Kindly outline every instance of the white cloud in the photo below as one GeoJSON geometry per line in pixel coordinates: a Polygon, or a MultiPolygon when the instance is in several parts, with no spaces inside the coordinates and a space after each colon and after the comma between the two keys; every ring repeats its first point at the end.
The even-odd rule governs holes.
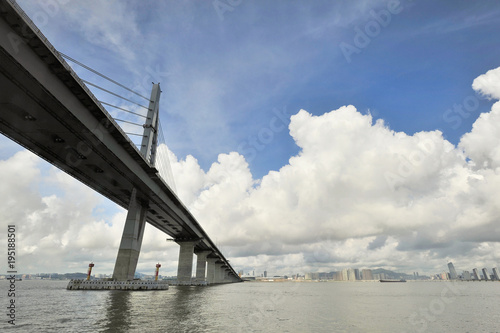
{"type": "MultiPolygon", "coordinates": [[[[174,163],[174,170],[183,169],[182,163],[197,171],[197,186],[191,183],[191,193],[182,195],[189,198],[190,207],[210,235],[217,235],[219,241],[233,257],[241,257],[238,262],[250,264],[248,259],[273,254],[279,262],[283,256],[300,255],[296,266],[305,265],[320,267],[347,265],[391,265],[427,267],[441,267],[450,256],[461,256],[486,242],[500,242],[500,229],[495,226],[500,214],[496,190],[500,178],[489,170],[476,171],[467,160],[463,151],[445,140],[439,131],[417,133],[413,135],[392,131],[381,121],[373,122],[371,115],[362,115],[352,106],[347,106],[316,117],[303,110],[291,118],[290,133],[302,151],[277,172],[272,171],[260,181],[253,181],[244,158],[237,154],[221,155],[209,172],[203,175],[192,157],[174,163]],[[384,237],[387,241],[374,249],[368,249],[377,237],[384,237]],[[209,175],[214,169],[225,176],[219,178],[209,175]]],[[[190,173],[174,174],[179,181],[190,173]]],[[[494,145],[485,147],[487,152],[494,152],[494,145]]],[[[492,253],[486,256],[493,259],[492,253]]]]}
{"type": "Polygon", "coordinates": [[[103,203],[102,198],[92,190],[62,172],[51,167],[49,172],[40,172],[45,167],[40,159],[28,151],[21,151],[5,161],[0,161],[0,173],[2,180],[0,209],[3,226],[15,225],[18,249],[19,271],[26,272],[50,272],[85,271],[82,261],[86,262],[101,257],[110,260],[115,256],[123,224],[113,219],[109,221],[97,220],[93,215],[93,210],[103,203]],[[38,192],[50,191],[57,194],[44,196],[38,192]]]}
{"type": "Polygon", "coordinates": [[[129,60],[133,60],[136,56],[133,45],[137,40],[141,40],[140,35],[135,16],[135,11],[131,8],[127,6],[126,2],[116,1],[86,1],[85,4],[75,4],[63,7],[64,13],[62,17],[67,22],[69,27],[77,32],[81,33],[89,44],[98,46],[120,55],[120,56],[129,60]]]}
{"type": "Polygon", "coordinates": [[[500,99],[500,67],[490,70],[486,73],[481,75],[474,80],[472,85],[473,89],[486,96],[496,99],[500,99]]]}
{"type": "MultiPolygon", "coordinates": [[[[294,273],[309,270],[332,270],[350,266],[361,268],[374,266],[397,267],[425,271],[441,270],[448,260],[461,261],[464,265],[496,266],[498,261],[500,202],[498,191],[500,187],[500,160],[497,149],[500,145],[500,107],[497,102],[489,113],[482,114],[457,147],[445,140],[439,131],[421,132],[411,135],[391,130],[382,120],[374,121],[370,115],[363,115],[351,105],[315,117],[303,109],[290,118],[289,132],[301,151],[291,158],[288,164],[258,180],[254,179],[243,156],[234,152],[219,155],[206,173],[193,156],[180,159],[168,151],[179,195],[207,232],[237,268],[275,271],[279,273],[294,273]]],[[[43,172],[39,160],[30,153],[23,151],[0,163],[1,195],[2,224],[18,224],[22,264],[27,271],[38,271],[47,266],[59,271],[82,270],[82,261],[99,260],[101,270],[112,271],[126,213],[121,208],[108,217],[96,215],[95,208],[102,204],[102,198],[91,190],[60,171],[51,168],[49,173],[43,172]],[[55,194],[40,195],[40,186],[50,186],[55,194]]],[[[175,274],[178,247],[165,242],[165,235],[147,226],[138,270],[152,271],[155,262],[162,262],[162,272],[175,274]]],[[[483,84],[482,91],[495,91],[492,87],[483,84]]]]}
{"type": "MultiPolygon", "coordinates": [[[[500,167],[500,102],[496,102],[493,106],[491,111],[487,113],[482,113],[473,125],[471,132],[465,134],[461,139],[459,146],[463,148],[467,154],[472,160],[477,168],[488,168],[495,169],[500,167]]],[[[490,97],[496,99],[500,99],[500,67],[495,69],[491,70],[475,79],[472,86],[476,91],[490,97]]]]}
{"type": "Polygon", "coordinates": [[[62,35],[68,32],[75,33],[84,40],[86,45],[93,45],[117,55],[129,61],[135,59],[137,55],[133,49],[141,49],[137,43],[143,40],[137,24],[136,15],[133,5],[126,2],[113,0],[105,1],[90,0],[83,2],[57,1],[31,2],[33,1],[19,1],[21,6],[30,16],[38,27],[43,31],[54,29],[58,30],[53,32],[62,35]]]}

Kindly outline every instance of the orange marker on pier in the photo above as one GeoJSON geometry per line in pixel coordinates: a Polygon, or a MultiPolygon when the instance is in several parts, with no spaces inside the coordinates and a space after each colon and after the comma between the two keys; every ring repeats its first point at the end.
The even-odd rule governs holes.
{"type": "Polygon", "coordinates": [[[156,282],[158,279],[159,269],[161,266],[162,265],[158,263],[157,265],[156,263],[156,267],[155,280],[156,282]]]}
{"type": "Polygon", "coordinates": [[[93,266],[94,268],[94,265],[92,261],[89,265],[87,277],[87,279],[85,280],[89,281],[90,279],[92,268],[93,266]]]}

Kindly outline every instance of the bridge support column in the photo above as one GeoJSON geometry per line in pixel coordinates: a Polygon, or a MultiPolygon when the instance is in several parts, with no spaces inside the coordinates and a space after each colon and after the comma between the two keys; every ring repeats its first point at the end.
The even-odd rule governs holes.
{"type": "Polygon", "coordinates": [[[225,279],[227,266],[224,264],[223,264],[220,269],[219,271],[220,279],[220,283],[225,283],[225,279]]]}
{"type": "Polygon", "coordinates": [[[177,280],[179,284],[190,284],[192,275],[193,258],[194,248],[198,241],[176,241],[180,246],[178,265],[177,280]]]}
{"type": "Polygon", "coordinates": [[[215,282],[216,260],[217,262],[218,258],[207,258],[207,283],[210,284],[214,284],[215,282]]]}
{"type": "Polygon", "coordinates": [[[223,273],[224,279],[223,277],[223,282],[225,283],[229,283],[230,281],[230,271],[231,273],[230,269],[226,268],[224,272],[223,273]]]}
{"type": "Polygon", "coordinates": [[[196,252],[197,257],[196,274],[196,281],[199,282],[204,282],[208,280],[206,280],[206,276],[207,256],[212,252],[210,251],[202,251],[197,253],[196,252]]]}
{"type": "Polygon", "coordinates": [[[224,263],[222,262],[217,262],[216,264],[215,262],[214,279],[214,283],[222,283],[223,280],[222,275],[224,263]]]}
{"type": "Polygon", "coordinates": [[[113,279],[120,281],[133,280],[140,252],[145,226],[145,222],[146,208],[137,201],[137,192],[134,187],[132,193],[126,220],[118,253],[113,273],[113,279]]]}

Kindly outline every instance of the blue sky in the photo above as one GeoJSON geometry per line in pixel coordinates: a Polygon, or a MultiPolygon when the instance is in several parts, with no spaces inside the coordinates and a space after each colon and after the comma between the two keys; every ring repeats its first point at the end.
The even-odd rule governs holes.
{"type": "MultiPolygon", "coordinates": [[[[386,128],[414,138],[414,133],[440,131],[456,150],[463,135],[470,132],[479,115],[490,111],[495,101],[482,88],[474,90],[471,85],[477,77],[500,66],[498,40],[500,4],[496,1],[256,1],[175,1],[153,2],[123,1],[72,3],[54,0],[54,6],[23,0],[18,2],[57,49],[148,97],[152,81],[162,83],[161,119],[168,147],[175,156],[173,169],[186,176],[189,165],[206,177],[214,165],[222,164],[220,154],[247,163],[251,181],[245,191],[249,193],[270,179],[272,172],[294,166],[291,160],[307,151],[297,142],[306,142],[308,137],[293,131],[290,118],[302,109],[314,118],[296,117],[296,123],[312,121],[344,106],[353,105],[360,115],[371,115],[373,125],[380,118],[386,128]],[[196,163],[189,164],[188,156],[195,157],[196,163]],[[346,45],[355,51],[346,54],[346,45]],[[466,111],[457,114],[457,107],[466,111]]],[[[287,264],[286,256],[302,254],[311,270],[320,268],[309,263],[305,250],[288,250],[280,245],[283,267],[300,267],[287,264]]],[[[315,145],[327,149],[344,145],[340,138],[351,138],[324,135],[315,145]]],[[[343,241],[358,240],[364,237],[400,237],[383,228],[365,235],[348,235],[343,241]]],[[[22,149],[1,138],[2,159],[6,160],[22,149]]],[[[210,186],[209,182],[179,190],[189,199],[188,188],[197,196],[210,186]]],[[[267,254],[246,252],[233,244],[228,246],[228,251],[248,258],[267,254]]],[[[75,66],[80,76],[106,86],[106,82],[75,66]]],[[[61,194],[61,189],[41,186],[40,195],[61,194]]],[[[121,102],[94,89],[97,98],[114,103],[121,102]]],[[[109,213],[97,217],[112,225],[110,214],[121,210],[108,207],[109,213]]],[[[204,211],[193,199],[187,203],[200,215],[204,211]]],[[[252,260],[242,260],[241,266],[250,269],[252,260]]],[[[38,167],[45,173],[51,168],[43,164],[38,167]]],[[[319,125],[310,136],[320,132],[324,125],[319,125]]],[[[335,265],[349,264],[345,257],[335,265]]],[[[188,180],[178,179],[181,184],[188,184],[188,180]]],[[[340,241],[333,236],[326,241],[340,241]]],[[[126,97],[137,98],[125,92],[126,97]]],[[[241,242],[252,241],[242,237],[241,242]]],[[[379,155],[386,152],[380,147],[379,155]]]]}
{"type": "MultiPolygon", "coordinates": [[[[281,2],[243,1],[237,6],[215,6],[213,2],[169,2],[140,4],[128,1],[105,22],[78,22],[74,16],[64,14],[65,6],[61,7],[42,29],[52,43],[61,51],[130,87],[144,86],[144,82],[160,81],[164,92],[162,96],[162,119],[169,148],[179,156],[194,154],[206,170],[219,154],[258,146],[250,140],[273,119],[272,109],[286,110],[293,115],[303,108],[316,116],[350,103],[362,112],[370,112],[376,118],[383,118],[392,129],[410,134],[418,131],[440,129],[448,140],[456,144],[463,133],[467,132],[481,111],[486,111],[491,103],[482,99],[478,110],[454,129],[442,119],[444,112],[474,93],[471,88],[472,79],[498,65],[498,45],[496,35],[500,24],[496,18],[500,9],[496,2],[442,1],[397,1],[385,27],[379,24],[368,44],[351,55],[349,64],[339,45],[345,43],[355,46],[356,28],[364,32],[373,27],[376,18],[392,4],[387,1],[356,1],[350,2],[316,1],[312,2],[296,1],[281,2]],[[120,35],[112,29],[127,29],[127,35],[120,35]]],[[[251,172],[258,178],[284,165],[299,150],[283,130],[250,161],[251,172]]],[[[28,13],[34,15],[45,7],[20,1],[28,13]]],[[[82,9],[83,17],[98,14],[82,9]]]]}

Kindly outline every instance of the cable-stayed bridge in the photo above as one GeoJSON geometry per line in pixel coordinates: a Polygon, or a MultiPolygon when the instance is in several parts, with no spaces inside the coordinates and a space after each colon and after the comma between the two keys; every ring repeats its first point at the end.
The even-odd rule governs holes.
{"type": "MultiPolygon", "coordinates": [[[[144,123],[135,124],[127,119],[114,119],[101,103],[64,59],[77,63],[74,59],[61,55],[49,42],[13,0],[0,0],[0,132],[128,210],[128,213],[113,275],[115,281],[133,280],[141,246],[145,223],[149,223],[168,235],[180,245],[178,271],[178,284],[240,282],[240,279],[225,257],[173,191],[173,179],[169,179],[168,162],[157,150],[158,143],[161,139],[159,117],[160,84],[154,84],[150,96],[141,96],[147,101],[141,107],[145,112],[133,115],[144,119],[144,123]],[[118,123],[128,124],[132,126],[139,125],[140,131],[126,133],[118,123]],[[192,278],[193,255],[196,254],[196,278],[192,278]],[[166,169],[161,175],[156,165],[166,169]],[[132,136],[138,136],[136,143],[132,136]]],[[[119,105],[110,104],[110,108],[121,108],[123,112],[130,111],[119,105]]]]}

